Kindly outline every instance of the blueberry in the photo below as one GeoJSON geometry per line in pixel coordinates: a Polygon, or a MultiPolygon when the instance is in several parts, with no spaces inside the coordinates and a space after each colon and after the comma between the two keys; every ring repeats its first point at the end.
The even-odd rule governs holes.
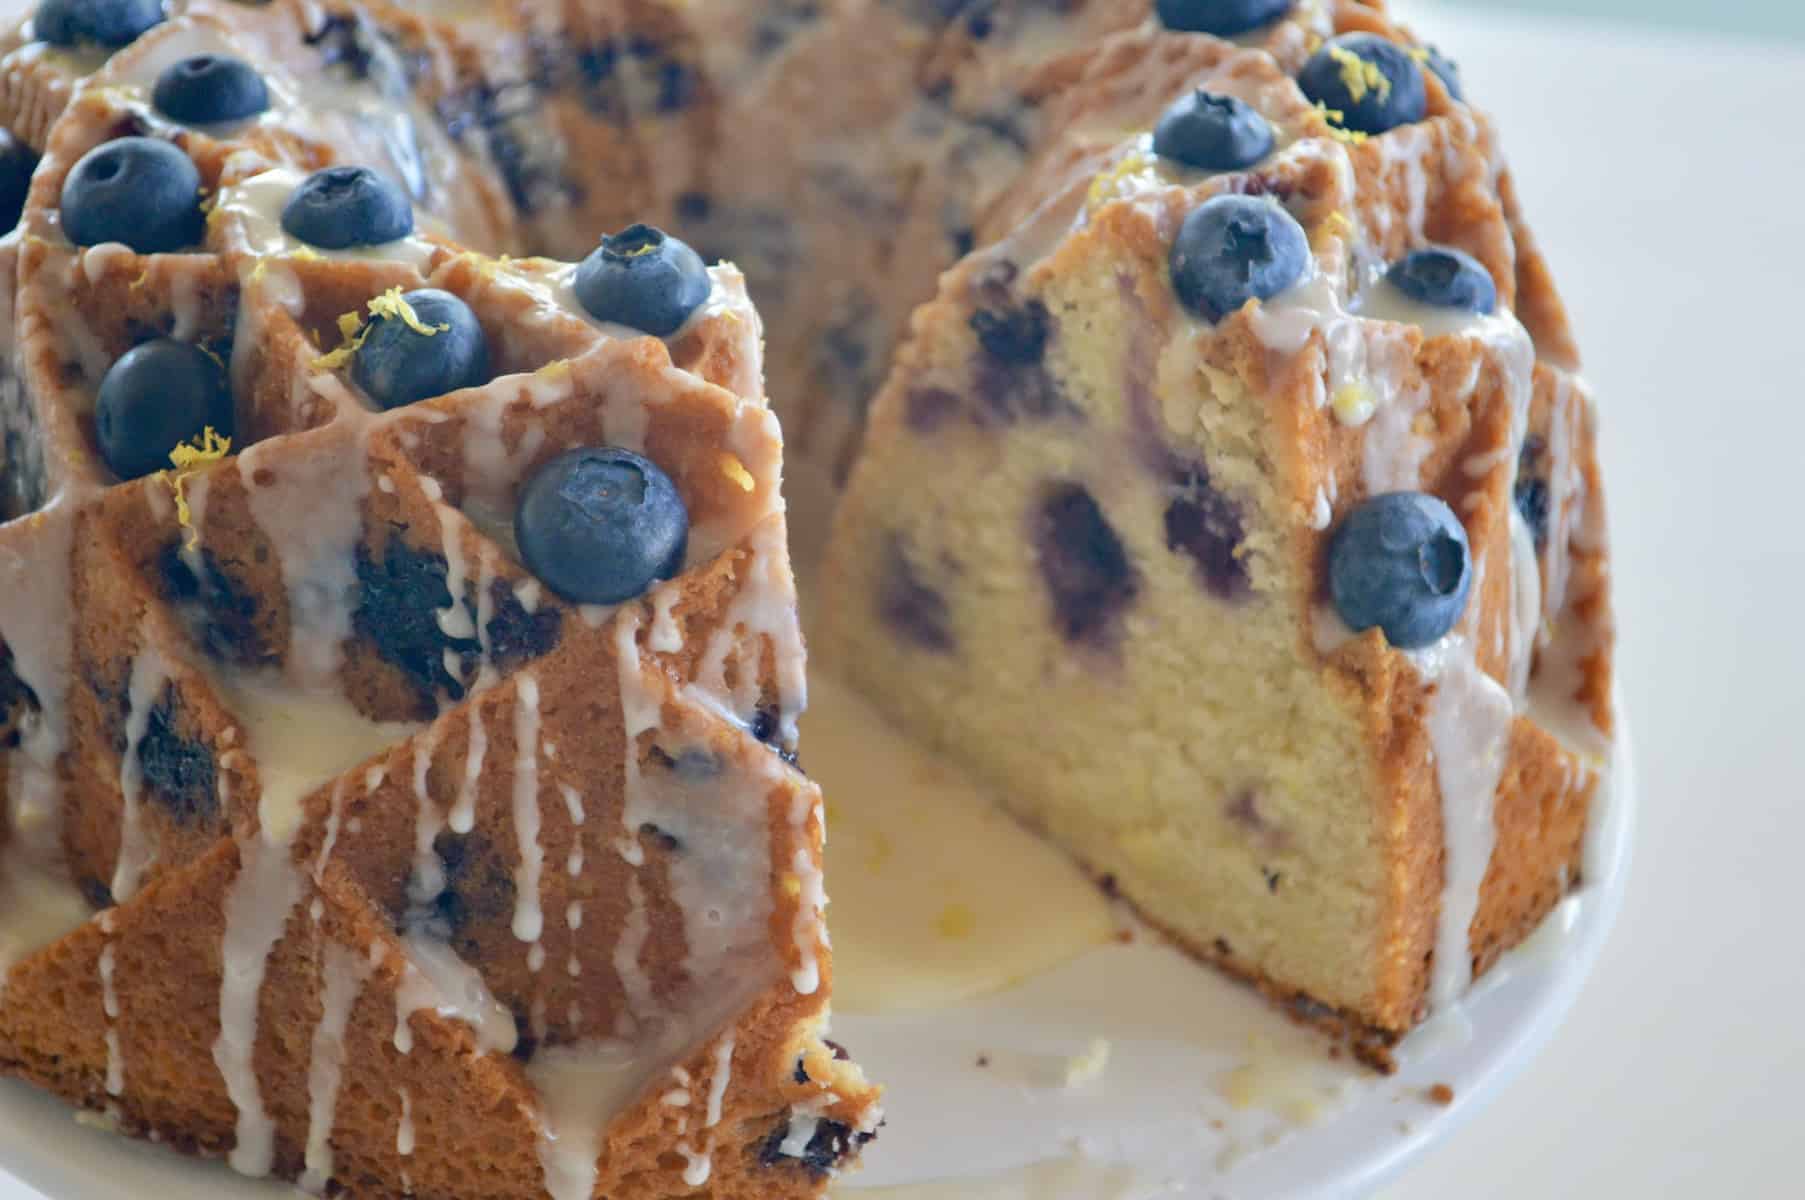
{"type": "Polygon", "coordinates": [[[251,65],[236,57],[216,54],[201,54],[184,59],[169,66],[159,76],[153,89],[153,103],[160,112],[173,120],[198,125],[240,120],[263,112],[269,106],[269,93],[263,78],[251,65]]]}
{"type": "Polygon", "coordinates": [[[1458,64],[1444,55],[1433,45],[1422,48],[1420,53],[1424,64],[1440,79],[1452,98],[1457,101],[1464,101],[1464,90],[1458,64]]]}
{"type": "Polygon", "coordinates": [[[170,465],[170,453],[180,444],[196,439],[209,426],[224,436],[231,436],[233,424],[232,400],[225,370],[217,360],[191,344],[160,338],[134,347],[117,361],[102,379],[94,412],[100,451],[109,468],[122,479],[138,478],[170,465]]]}
{"type": "Polygon", "coordinates": [[[489,380],[489,359],[484,332],[471,308],[456,296],[438,289],[417,289],[401,297],[416,318],[412,324],[400,313],[385,311],[371,316],[365,337],[352,357],[352,375],[359,386],[383,409],[393,409],[464,388],[478,386],[489,380]],[[435,331],[422,333],[416,325],[435,331]]]}
{"type": "Polygon", "coordinates": [[[163,0],[42,0],[35,13],[33,25],[36,38],[52,44],[68,47],[83,42],[115,47],[128,45],[150,28],[162,22],[165,16],[163,0]]]}
{"type": "Polygon", "coordinates": [[[701,257],[684,242],[648,225],[636,224],[604,240],[581,264],[576,274],[575,291],[583,307],[597,320],[619,323],[662,338],[675,332],[708,299],[712,285],[701,257]]]}
{"type": "Polygon", "coordinates": [[[328,249],[381,245],[409,236],[414,230],[413,212],[406,194],[395,184],[370,168],[359,166],[334,166],[315,172],[296,188],[282,209],[281,227],[290,235],[313,246],[328,249]]]}
{"type": "Polygon", "coordinates": [[[357,602],[352,614],[352,630],[410,683],[415,705],[412,715],[423,718],[438,713],[440,692],[460,701],[466,694],[464,681],[481,646],[476,636],[452,637],[446,633],[441,620],[443,610],[461,599],[473,611],[476,598],[468,593],[454,599],[447,584],[449,569],[444,557],[412,548],[397,534],[390,535],[379,556],[361,541],[356,549],[357,602]]]}
{"type": "Polygon", "coordinates": [[[1547,545],[1551,512],[1551,496],[1548,481],[1537,478],[1520,478],[1514,488],[1513,498],[1518,512],[1530,531],[1534,545],[1539,549],[1547,545]]]}
{"type": "Polygon", "coordinates": [[[164,809],[177,823],[185,826],[212,825],[219,816],[219,794],[216,764],[209,747],[179,730],[176,717],[176,690],[172,685],[149,713],[146,728],[137,747],[147,797],[164,809]]]}
{"type": "Polygon", "coordinates": [[[1198,90],[1174,103],[1163,115],[1154,130],[1153,147],[1157,154],[1190,167],[1206,170],[1225,171],[1246,168],[1266,157],[1273,150],[1274,136],[1271,126],[1259,112],[1237,98],[1198,90]]]}
{"type": "Polygon", "coordinates": [[[630,451],[608,447],[568,450],[541,467],[522,489],[515,518],[515,534],[526,565],[560,595],[580,603],[615,604],[640,596],[657,580],[674,577],[684,563],[689,527],[688,512],[672,481],[657,465],[630,451]]]}
{"type": "Polygon", "coordinates": [[[1223,195],[1210,198],[1186,217],[1175,240],[1169,260],[1175,289],[1185,306],[1212,322],[1238,310],[1249,300],[1264,300],[1283,292],[1304,278],[1311,257],[1305,231],[1289,213],[1272,201],[1249,196],[1223,195]]]}
{"type": "Polygon", "coordinates": [[[1306,62],[1297,79],[1306,97],[1340,114],[1336,123],[1350,130],[1372,135],[1424,119],[1428,98],[1420,66],[1408,50],[1372,33],[1345,34],[1328,41],[1306,62]]]}
{"type": "Polygon", "coordinates": [[[1078,484],[1059,484],[1046,496],[1032,526],[1037,561],[1052,604],[1055,625],[1069,642],[1108,642],[1121,617],[1136,601],[1142,590],[1142,579],[1121,539],[1090,492],[1078,484]]]}
{"type": "Polygon", "coordinates": [[[1019,366],[1033,365],[1042,361],[1051,332],[1051,317],[1044,303],[1037,299],[1022,305],[1012,304],[992,309],[978,309],[968,322],[986,353],[1001,362],[1019,366]]]}
{"type": "Polygon", "coordinates": [[[1467,534],[1457,517],[1441,499],[1423,493],[1403,492],[1375,496],[1357,507],[1336,534],[1330,548],[1329,577],[1332,600],[1342,619],[1357,632],[1379,626],[1392,646],[1410,650],[1430,645],[1448,633],[1460,619],[1469,598],[1473,575],[1467,534]]]}
{"type": "Polygon", "coordinates": [[[1239,34],[1269,23],[1284,15],[1292,6],[1292,0],[1157,0],[1156,9],[1161,20],[1169,29],[1225,36],[1239,34]]]}
{"type": "Polygon", "coordinates": [[[1385,276],[1388,282],[1413,300],[1431,306],[1488,314],[1496,308],[1497,292],[1493,278],[1483,265],[1466,253],[1452,248],[1432,246],[1410,252],[1391,266],[1385,276]]]}
{"type": "Polygon", "coordinates": [[[0,130],[0,232],[10,231],[20,220],[37,159],[28,146],[4,130],[0,130]]]}
{"type": "Polygon", "coordinates": [[[60,198],[64,233],[80,246],[119,241],[141,254],[173,251],[200,243],[205,229],[200,204],[201,175],[182,150],[167,142],[143,137],[128,137],[101,144],[82,157],[65,179],[60,198]]]}

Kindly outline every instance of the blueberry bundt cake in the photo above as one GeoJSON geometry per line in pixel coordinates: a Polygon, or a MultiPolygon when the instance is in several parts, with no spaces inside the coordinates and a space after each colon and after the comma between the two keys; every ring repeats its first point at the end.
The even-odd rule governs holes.
{"type": "MultiPolygon", "coordinates": [[[[1103,42],[1047,106],[1032,160],[979,222],[976,246],[915,315],[837,512],[822,588],[832,598],[815,648],[901,723],[991,779],[1008,803],[1192,951],[1258,983],[1305,1018],[1343,1032],[1373,1061],[1523,937],[1582,875],[1585,830],[1610,725],[1608,585],[1591,407],[1546,270],[1523,231],[1490,124],[1464,102],[1453,70],[1367,4],[1307,6],[1241,42],[1148,30],[1103,42]]],[[[1161,7],[1227,34],[1229,13],[1261,6],[1178,2],[1161,7]]]]}
{"type": "Polygon", "coordinates": [[[911,734],[942,749],[1190,950],[1247,977],[1383,1066],[1396,1039],[1460,992],[1584,875],[1583,840],[1611,726],[1608,573],[1592,411],[1562,307],[1523,221],[1491,125],[1465,103],[1453,64],[1391,23],[1377,0],[269,0],[48,0],[0,45],[0,195],[25,213],[0,250],[6,316],[4,566],[17,597],[0,616],[6,770],[0,810],[0,1065],[173,1143],[358,1196],[813,1196],[877,1129],[873,1092],[823,1038],[831,971],[821,916],[819,796],[794,763],[803,674],[778,470],[834,515],[817,649],[911,734]]]}
{"type": "MultiPolygon", "coordinates": [[[[794,765],[804,666],[780,487],[782,436],[763,396],[759,323],[738,272],[645,225],[608,237],[580,263],[485,257],[441,235],[483,225],[461,167],[408,181],[386,144],[340,135],[336,112],[308,103],[305,42],[281,46],[276,5],[227,22],[196,8],[144,30],[66,97],[48,126],[17,229],[1,248],[10,339],[0,403],[7,457],[0,565],[12,594],[0,617],[0,702],[5,734],[0,819],[0,1065],[138,1133],[263,1174],[369,1197],[817,1196],[881,1121],[873,1088],[824,1038],[832,971],[821,911],[822,797],[794,765]]],[[[46,38],[67,18],[88,32],[132,6],[46,2],[36,16],[46,38]]]]}

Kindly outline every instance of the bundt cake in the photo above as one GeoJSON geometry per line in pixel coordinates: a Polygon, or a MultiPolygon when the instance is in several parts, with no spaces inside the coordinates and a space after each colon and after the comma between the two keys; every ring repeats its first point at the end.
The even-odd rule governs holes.
{"type": "MultiPolygon", "coordinates": [[[[793,761],[806,686],[780,483],[782,436],[763,396],[758,318],[733,267],[707,268],[683,241],[641,225],[606,238],[581,264],[485,257],[438,235],[464,222],[462,167],[414,188],[299,100],[310,84],[257,42],[279,5],[228,22],[198,9],[148,28],[71,93],[49,128],[5,261],[11,319],[3,413],[8,461],[0,693],[6,739],[0,842],[0,1064],[133,1132],[309,1186],[377,1197],[816,1196],[882,1120],[873,1087],[825,1039],[832,966],[821,915],[822,798],[793,761]]],[[[115,5],[43,6],[92,18],[115,5]]]]}
{"type": "MultiPolygon", "coordinates": [[[[979,222],[976,246],[915,315],[838,508],[821,589],[829,596],[815,650],[908,729],[976,769],[1023,820],[1052,838],[1190,950],[1258,983],[1302,1017],[1344,1032],[1374,1062],[1429,1012],[1451,1008],[1476,974],[1523,937],[1582,876],[1583,836],[1609,730],[1611,624],[1591,398],[1574,377],[1571,339],[1542,262],[1522,228],[1490,123],[1464,102],[1453,70],[1367,4],[1334,4],[1280,20],[1249,45],[1147,29],[1103,42],[1041,113],[1044,130],[1031,161],[979,222]]],[[[1249,5],[1170,4],[1202,19],[1249,5]]]]}
{"type": "Polygon", "coordinates": [[[1585,873],[1584,835],[1610,732],[1611,614],[1593,410],[1561,304],[1523,220],[1490,122],[1466,104],[1454,65],[1390,21],[1378,0],[269,0],[47,0],[0,44],[0,195],[24,212],[0,251],[7,330],[0,685],[6,760],[0,817],[0,1066],[171,1144],[356,1196],[816,1196],[878,1130],[876,1092],[825,1037],[832,965],[822,921],[821,800],[795,760],[805,689],[780,479],[804,518],[832,517],[815,650],[903,729],[968,769],[1153,923],[1386,1066],[1392,1045],[1523,936],[1585,873]]]}

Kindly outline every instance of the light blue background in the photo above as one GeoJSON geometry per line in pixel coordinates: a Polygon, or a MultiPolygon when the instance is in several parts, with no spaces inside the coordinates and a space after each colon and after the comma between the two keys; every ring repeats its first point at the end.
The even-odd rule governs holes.
{"type": "Polygon", "coordinates": [[[1800,0],[1452,0],[1463,7],[1510,10],[1598,19],[1605,19],[1755,35],[1805,38],[1805,3],[1800,0]]]}

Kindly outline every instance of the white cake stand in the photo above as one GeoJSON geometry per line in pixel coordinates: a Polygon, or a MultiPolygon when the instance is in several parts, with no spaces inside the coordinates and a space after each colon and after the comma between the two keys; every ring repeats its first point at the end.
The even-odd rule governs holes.
{"type": "MultiPolygon", "coordinates": [[[[1548,1042],[1592,970],[1626,889],[1635,800],[1625,733],[1620,739],[1601,830],[1606,870],[1488,975],[1461,1015],[1421,1029],[1402,1047],[1400,1071],[1389,1079],[1323,1055],[1321,1042],[1282,1018],[1246,990],[1148,938],[1100,949],[1002,994],[938,1013],[840,1019],[835,1032],[888,1088],[889,1125],[867,1153],[865,1170],[838,1188],[838,1200],[1138,1200],[1152,1196],[1342,1198],[1366,1195],[1479,1110],[1548,1042]]],[[[199,1163],[77,1123],[65,1106],[15,1082],[0,1083],[0,1200],[129,1200],[175,1194],[194,1200],[246,1200],[293,1193],[287,1186],[244,1180],[218,1164],[199,1163]]]]}

